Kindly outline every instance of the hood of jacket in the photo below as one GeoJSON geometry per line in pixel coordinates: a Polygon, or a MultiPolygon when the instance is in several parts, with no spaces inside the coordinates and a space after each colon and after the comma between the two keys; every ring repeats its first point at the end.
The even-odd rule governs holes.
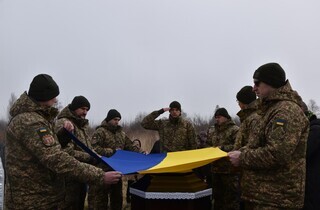
{"type": "Polygon", "coordinates": [[[215,124],[215,129],[219,132],[223,132],[223,131],[228,129],[228,128],[236,125],[234,121],[232,120],[227,120],[227,121],[221,124],[222,125],[215,124]]]}
{"type": "Polygon", "coordinates": [[[258,99],[250,103],[247,107],[247,108],[240,110],[237,114],[237,115],[240,119],[240,122],[242,122],[253,113],[257,111],[260,105],[260,100],[258,99]]]}
{"type": "Polygon", "coordinates": [[[122,127],[118,125],[117,126],[113,126],[107,123],[106,120],[103,120],[100,126],[99,126],[95,129],[101,128],[101,127],[110,131],[113,133],[122,131],[122,127]]]}
{"type": "Polygon", "coordinates": [[[41,106],[38,104],[28,96],[26,92],[24,92],[14,103],[10,109],[10,111],[9,112],[12,118],[20,114],[31,112],[35,112],[39,114],[49,121],[52,121],[56,117],[58,113],[58,109],[54,107],[49,107],[41,106]]]}
{"type": "Polygon", "coordinates": [[[299,106],[301,106],[302,100],[302,99],[298,93],[292,89],[290,84],[288,80],[285,85],[277,89],[268,96],[267,97],[262,99],[261,102],[261,107],[262,111],[263,111],[268,108],[270,104],[275,103],[279,101],[290,101],[295,103],[299,106]]]}

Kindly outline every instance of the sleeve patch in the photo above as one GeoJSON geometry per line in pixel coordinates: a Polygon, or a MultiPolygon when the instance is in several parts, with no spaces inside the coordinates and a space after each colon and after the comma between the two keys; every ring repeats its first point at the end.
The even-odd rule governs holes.
{"type": "Polygon", "coordinates": [[[51,146],[55,144],[55,140],[53,136],[51,135],[46,135],[42,137],[42,142],[47,146],[51,146]]]}
{"type": "Polygon", "coordinates": [[[37,130],[37,132],[44,145],[49,146],[51,146],[55,144],[55,139],[52,134],[48,129],[44,128],[41,128],[37,130]]]}
{"type": "Polygon", "coordinates": [[[280,126],[284,126],[286,124],[286,120],[281,119],[277,119],[276,121],[275,119],[275,125],[280,126]]]}
{"type": "Polygon", "coordinates": [[[47,132],[47,129],[45,128],[40,128],[39,131],[41,133],[47,132]]]}

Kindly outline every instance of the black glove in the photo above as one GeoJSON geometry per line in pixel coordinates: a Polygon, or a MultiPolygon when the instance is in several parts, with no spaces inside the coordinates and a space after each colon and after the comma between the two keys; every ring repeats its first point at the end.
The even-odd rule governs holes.
{"type": "Polygon", "coordinates": [[[65,148],[71,140],[71,139],[68,135],[67,131],[64,129],[60,129],[58,133],[57,134],[57,135],[59,142],[60,143],[62,148],[65,148]]]}

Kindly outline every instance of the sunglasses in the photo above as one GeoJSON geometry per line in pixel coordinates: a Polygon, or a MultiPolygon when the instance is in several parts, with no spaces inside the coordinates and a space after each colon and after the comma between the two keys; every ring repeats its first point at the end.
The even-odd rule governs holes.
{"type": "Polygon", "coordinates": [[[260,83],[262,82],[257,80],[255,82],[254,80],[254,85],[258,87],[259,87],[260,83]]]}

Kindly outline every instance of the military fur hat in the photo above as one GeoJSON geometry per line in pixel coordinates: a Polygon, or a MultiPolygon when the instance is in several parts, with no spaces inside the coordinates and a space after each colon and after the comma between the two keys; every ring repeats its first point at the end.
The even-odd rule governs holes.
{"type": "Polygon", "coordinates": [[[236,97],[238,101],[244,104],[249,104],[255,100],[256,100],[256,95],[254,91],[253,93],[253,87],[251,86],[245,86],[237,93],[236,97]]]}
{"type": "Polygon", "coordinates": [[[35,76],[32,81],[29,88],[28,95],[30,97],[36,100],[37,101],[48,101],[58,96],[59,94],[59,88],[58,86],[51,76],[46,74],[40,74],[36,76],[35,76]]]}
{"type": "Polygon", "coordinates": [[[265,83],[275,88],[278,88],[286,84],[286,76],[285,72],[281,66],[277,63],[268,63],[259,67],[254,73],[253,78],[257,80],[265,83]]]}
{"type": "Polygon", "coordinates": [[[70,109],[70,110],[74,111],[79,108],[83,107],[87,107],[89,111],[90,107],[90,104],[88,100],[83,96],[76,96],[72,101],[72,102],[69,107],[70,109]]]}

